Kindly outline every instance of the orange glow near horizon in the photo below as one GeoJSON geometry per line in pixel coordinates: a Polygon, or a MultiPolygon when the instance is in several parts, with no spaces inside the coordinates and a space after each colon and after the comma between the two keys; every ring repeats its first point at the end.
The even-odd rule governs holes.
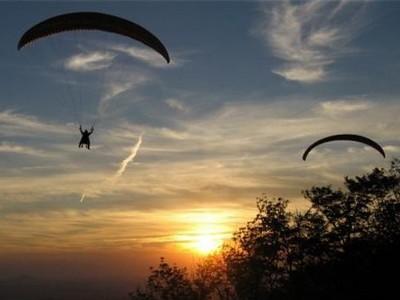
{"type": "Polygon", "coordinates": [[[223,214],[213,213],[195,213],[185,217],[185,218],[190,224],[190,229],[183,234],[176,235],[175,238],[177,242],[190,251],[202,255],[206,255],[218,250],[219,247],[222,246],[223,242],[231,236],[232,230],[227,224],[227,216],[223,214]]]}

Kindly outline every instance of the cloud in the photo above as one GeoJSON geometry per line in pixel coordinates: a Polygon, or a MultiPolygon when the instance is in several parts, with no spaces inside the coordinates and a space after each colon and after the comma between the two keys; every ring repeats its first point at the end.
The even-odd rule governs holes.
{"type": "Polygon", "coordinates": [[[160,137],[164,137],[169,139],[184,140],[185,138],[189,138],[189,137],[185,132],[173,130],[169,128],[165,128],[161,128],[158,130],[157,129],[157,133],[160,137]]]}
{"type": "Polygon", "coordinates": [[[320,66],[302,66],[298,65],[298,66],[293,65],[291,66],[287,66],[283,67],[278,70],[273,70],[274,73],[283,77],[288,80],[295,81],[300,81],[304,83],[312,83],[316,82],[321,81],[325,78],[325,73],[324,69],[320,66]]]}
{"type": "Polygon", "coordinates": [[[341,17],[349,3],[348,1],[314,1],[300,2],[282,1],[275,5],[266,7],[264,12],[266,18],[259,28],[257,32],[272,49],[274,55],[283,61],[283,65],[272,71],[288,80],[304,83],[315,83],[328,79],[328,67],[336,62],[338,58],[350,52],[348,45],[356,31],[358,21],[357,16],[362,7],[353,11],[349,9],[350,15],[346,15],[345,22],[341,17]]]}
{"type": "Polygon", "coordinates": [[[127,73],[123,72],[120,74],[112,74],[112,78],[109,78],[109,82],[105,84],[105,92],[100,101],[98,107],[98,111],[100,115],[104,115],[109,107],[111,101],[116,97],[128,91],[139,87],[146,84],[150,81],[150,77],[146,75],[138,73],[132,72],[127,73]]]}
{"type": "Polygon", "coordinates": [[[145,125],[117,119],[110,128],[97,135],[95,143],[105,145],[95,151],[78,151],[76,145],[65,147],[61,160],[44,160],[32,166],[44,167],[38,170],[14,172],[15,166],[6,166],[0,178],[0,226],[13,235],[7,235],[7,243],[16,247],[26,246],[27,242],[25,238],[39,232],[49,234],[52,238],[27,239],[37,247],[48,249],[64,249],[97,248],[140,247],[149,240],[153,242],[158,239],[139,239],[139,232],[145,234],[169,229],[168,236],[180,235],[175,218],[160,219],[161,211],[167,216],[176,208],[228,210],[236,212],[242,216],[244,210],[254,212],[254,198],[264,192],[271,196],[282,196],[291,199],[296,208],[305,204],[301,201],[300,191],[313,185],[330,184],[341,186],[344,175],[358,175],[368,164],[378,167],[389,164],[373,151],[364,151],[364,147],[354,144],[350,154],[346,143],[331,144],[316,151],[309,162],[301,161],[301,155],[307,146],[320,137],[341,132],[353,132],[366,135],[394,152],[398,147],[393,138],[399,134],[398,104],[396,98],[392,101],[364,97],[362,101],[374,105],[374,109],[363,110],[361,115],[354,112],[339,113],[330,119],[313,108],[325,106],[316,99],[298,99],[290,100],[273,99],[269,102],[259,99],[229,102],[209,112],[186,119],[174,118],[168,123],[145,125]],[[138,146],[138,136],[134,132],[146,132],[146,142],[138,146]],[[90,200],[79,204],[80,191],[85,191],[90,200]],[[137,157],[136,152],[140,150],[140,161],[135,162],[133,172],[127,171],[137,157]],[[118,174],[124,174],[119,178],[117,187],[111,179],[118,174]],[[145,219],[153,214],[155,218],[145,219]]]}
{"type": "Polygon", "coordinates": [[[185,60],[179,57],[175,56],[171,59],[170,64],[166,63],[165,59],[158,53],[153,50],[153,49],[129,46],[121,45],[112,45],[109,49],[123,53],[129,56],[139,60],[153,67],[159,68],[174,67],[178,67],[182,66],[185,62],[185,60]]]}
{"type": "Polygon", "coordinates": [[[27,155],[45,157],[49,154],[42,151],[31,147],[23,146],[11,143],[6,142],[2,142],[1,144],[0,142],[0,152],[5,152],[19,154],[27,155]]]}
{"type": "Polygon", "coordinates": [[[26,135],[33,132],[38,133],[56,133],[58,134],[67,133],[70,131],[64,126],[43,122],[37,119],[36,117],[19,113],[16,113],[12,110],[6,110],[4,111],[0,111],[0,126],[1,130],[0,134],[5,136],[22,135],[26,135]]]}
{"type": "Polygon", "coordinates": [[[400,146],[391,145],[387,145],[383,147],[385,151],[386,152],[390,152],[397,153],[397,156],[399,152],[400,154],[400,146]]]}
{"type": "MultiPolygon", "coordinates": [[[[346,108],[346,113],[336,113],[334,118],[328,118],[320,112],[323,107],[330,111],[341,111],[332,105],[326,106],[325,101],[316,104],[316,100],[275,101],[271,103],[246,101],[227,103],[216,110],[189,119],[177,119],[173,116],[173,122],[148,125],[132,123],[125,120],[114,120],[111,127],[95,137],[95,144],[103,146],[90,153],[80,151],[71,141],[57,148],[51,139],[51,150],[64,153],[55,160],[40,162],[41,169],[39,177],[35,171],[12,173],[22,177],[9,179],[0,177],[1,192],[16,195],[26,192],[37,195],[57,194],[70,196],[91,186],[101,190],[112,182],[104,183],[105,178],[111,178],[115,175],[110,170],[112,165],[122,157],[130,156],[134,147],[129,143],[138,136],[134,132],[146,132],[146,144],[144,148],[140,144],[141,160],[135,167],[136,172],[124,173],[124,180],[118,183],[118,190],[107,188],[96,200],[106,199],[131,198],[146,199],[157,196],[165,199],[165,205],[173,201],[189,197],[195,199],[203,197],[221,201],[228,195],[236,199],[268,189],[281,193],[303,188],[322,167],[332,173],[341,173],[340,167],[350,163],[346,156],[336,157],[342,151],[335,151],[328,155],[322,154],[316,157],[311,164],[304,164],[300,157],[306,146],[321,137],[342,132],[365,135],[378,141],[383,145],[393,145],[392,138],[398,135],[398,110],[396,102],[379,101],[380,105],[374,105],[374,99],[363,99],[375,109],[364,109],[360,115],[356,109],[363,109],[362,105],[346,108]],[[295,175],[297,169],[303,173],[298,179],[295,175]],[[275,172],[286,169],[278,178],[275,172]],[[185,181],[185,185],[178,184],[185,181]],[[307,169],[312,166],[316,169],[307,169]]],[[[367,159],[380,159],[372,153],[363,152],[352,159],[348,170],[357,170],[357,165],[367,159]]],[[[41,122],[26,116],[22,120],[41,122]]],[[[0,121],[0,129],[2,133],[6,131],[0,121]]],[[[37,127],[36,122],[32,124],[28,122],[28,126],[37,127]]],[[[42,143],[43,139],[39,139],[31,143],[42,143]]],[[[71,130],[66,127],[67,132],[71,137],[71,130]]],[[[321,181],[316,177],[314,184],[321,181]]],[[[38,149],[29,144],[28,148],[38,149]]]]}
{"type": "Polygon", "coordinates": [[[370,109],[373,107],[373,103],[363,100],[336,100],[332,101],[327,101],[319,103],[319,104],[316,110],[324,114],[333,115],[363,111],[370,109]]]}
{"type": "Polygon", "coordinates": [[[64,64],[64,67],[69,70],[82,72],[89,71],[93,71],[103,69],[110,67],[116,55],[110,52],[98,51],[94,51],[87,53],[81,53],[73,56],[67,59],[64,64]]]}
{"type": "Polygon", "coordinates": [[[177,99],[173,98],[169,98],[165,100],[165,103],[171,108],[181,112],[188,112],[189,110],[183,102],[177,99]]]}

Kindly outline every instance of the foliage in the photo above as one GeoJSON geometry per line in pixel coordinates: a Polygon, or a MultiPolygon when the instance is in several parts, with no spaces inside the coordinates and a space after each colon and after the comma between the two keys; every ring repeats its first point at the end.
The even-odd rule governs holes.
{"type": "Polygon", "coordinates": [[[226,245],[219,256],[211,256],[201,263],[192,277],[187,277],[185,271],[176,267],[172,268],[162,261],[158,270],[153,270],[146,288],[146,292],[137,291],[133,299],[204,299],[229,300],[288,299],[349,299],[384,298],[385,293],[396,292],[395,278],[392,274],[400,268],[400,260],[397,254],[400,249],[400,160],[394,160],[389,169],[375,169],[365,175],[353,178],[344,177],[344,189],[335,189],[330,186],[314,187],[302,193],[309,204],[309,209],[301,212],[293,212],[288,209],[288,201],[282,198],[270,199],[265,195],[257,199],[258,214],[249,222],[235,233],[231,243],[226,245]]]}
{"type": "Polygon", "coordinates": [[[224,260],[222,256],[218,254],[212,254],[207,257],[201,262],[197,266],[197,268],[193,278],[193,282],[199,299],[203,300],[208,299],[228,300],[232,300],[237,299],[235,296],[235,292],[233,287],[230,283],[227,277],[227,267],[224,260]]]}
{"type": "Polygon", "coordinates": [[[192,300],[196,298],[191,282],[189,279],[185,268],[180,268],[176,266],[170,266],[162,257],[158,268],[150,268],[151,274],[148,278],[146,286],[146,292],[142,292],[139,288],[136,292],[130,293],[131,300],[192,300]]]}

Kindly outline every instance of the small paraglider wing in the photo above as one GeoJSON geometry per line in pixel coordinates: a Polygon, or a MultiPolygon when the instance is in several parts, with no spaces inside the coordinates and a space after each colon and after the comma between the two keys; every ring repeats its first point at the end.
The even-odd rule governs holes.
{"type": "Polygon", "coordinates": [[[358,135],[350,134],[341,134],[337,135],[334,135],[326,137],[315,142],[308,147],[304,153],[302,158],[305,161],[309,153],[316,147],[321,144],[333,141],[353,141],[365,144],[373,148],[379,152],[385,159],[385,153],[383,149],[379,144],[372,140],[366,137],[358,135]]]}
{"type": "Polygon", "coordinates": [[[171,61],[167,50],[160,40],[150,32],[141,26],[137,24],[119,17],[101,13],[93,12],[78,12],[76,13],[72,13],[60,15],[47,19],[35,25],[23,34],[18,44],[18,50],[19,50],[28,44],[42,38],[55,34],[67,31],[82,30],[99,30],[122,35],[133,39],[139,41],[148,46],[163,56],[168,63],[171,61]]]}

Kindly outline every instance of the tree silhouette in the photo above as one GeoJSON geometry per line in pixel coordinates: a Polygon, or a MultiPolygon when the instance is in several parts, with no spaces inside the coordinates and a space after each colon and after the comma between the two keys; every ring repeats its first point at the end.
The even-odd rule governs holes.
{"type": "Polygon", "coordinates": [[[193,283],[199,299],[204,300],[208,299],[229,300],[236,300],[237,298],[233,287],[228,279],[227,274],[227,267],[225,262],[222,256],[215,254],[211,254],[198,264],[195,272],[193,278],[193,283]]]}
{"type": "MultiPolygon", "coordinates": [[[[258,212],[254,219],[234,233],[232,241],[226,244],[219,256],[212,256],[199,265],[194,275],[190,279],[179,268],[161,267],[171,273],[179,275],[180,280],[165,280],[163,275],[163,290],[173,291],[174,299],[256,300],[261,299],[388,299],[397,294],[396,274],[400,268],[400,160],[393,160],[388,170],[384,169],[374,169],[365,175],[352,178],[345,177],[343,189],[339,189],[329,186],[313,187],[303,192],[303,196],[309,203],[309,208],[305,211],[295,212],[288,209],[288,199],[271,199],[264,195],[257,199],[258,212]]],[[[163,294],[156,288],[160,285],[148,284],[142,298],[131,299],[169,299],[170,292],[163,294]],[[159,298],[145,298],[156,293],[159,298]]],[[[148,280],[159,282],[160,273],[153,271],[148,280]]]]}
{"type": "Polygon", "coordinates": [[[130,293],[129,295],[132,300],[192,300],[196,299],[196,295],[192,287],[192,284],[189,279],[185,268],[180,268],[176,266],[170,266],[162,257],[157,268],[150,268],[151,274],[148,278],[145,292],[138,289],[134,292],[130,293]]]}

